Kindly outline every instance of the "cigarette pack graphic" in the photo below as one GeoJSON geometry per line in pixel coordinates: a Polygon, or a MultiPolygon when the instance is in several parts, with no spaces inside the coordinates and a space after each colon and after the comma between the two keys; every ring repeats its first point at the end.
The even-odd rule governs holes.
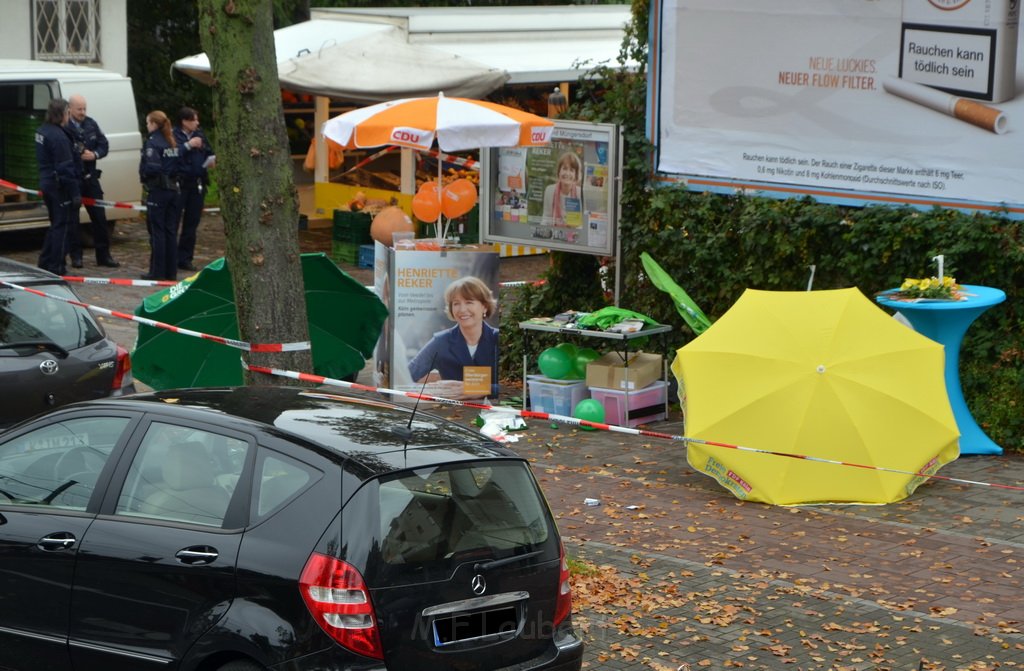
{"type": "Polygon", "coordinates": [[[902,79],[933,87],[962,97],[1001,103],[1016,96],[1015,86],[1019,9],[1020,0],[903,0],[899,75],[902,79]]]}
{"type": "Polygon", "coordinates": [[[1006,133],[1008,121],[1004,113],[996,108],[915,83],[894,78],[888,78],[883,81],[883,89],[887,92],[983,128],[997,134],[1006,133]]]}

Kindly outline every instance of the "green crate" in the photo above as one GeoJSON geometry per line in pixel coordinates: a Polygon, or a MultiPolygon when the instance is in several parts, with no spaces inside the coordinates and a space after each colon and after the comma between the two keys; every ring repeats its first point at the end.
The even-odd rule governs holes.
{"type": "Polygon", "coordinates": [[[354,265],[357,264],[359,256],[359,245],[352,243],[343,242],[336,240],[332,241],[331,258],[337,263],[342,262],[354,265]]]}
{"type": "Polygon", "coordinates": [[[333,222],[332,237],[335,241],[354,244],[355,246],[372,242],[370,235],[370,227],[373,219],[370,214],[362,212],[355,212],[336,209],[333,215],[333,222]]]}

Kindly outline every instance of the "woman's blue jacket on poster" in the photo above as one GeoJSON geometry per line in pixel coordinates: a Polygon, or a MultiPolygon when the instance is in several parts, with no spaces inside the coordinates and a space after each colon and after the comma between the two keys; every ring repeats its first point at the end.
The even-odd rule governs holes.
{"type": "Polygon", "coordinates": [[[457,325],[435,333],[431,339],[416,355],[409,363],[410,376],[417,381],[434,369],[438,370],[443,380],[463,380],[463,366],[487,366],[491,367],[492,397],[498,394],[497,375],[498,343],[498,330],[484,322],[482,326],[482,333],[475,354],[471,356],[466,342],[457,325]]]}

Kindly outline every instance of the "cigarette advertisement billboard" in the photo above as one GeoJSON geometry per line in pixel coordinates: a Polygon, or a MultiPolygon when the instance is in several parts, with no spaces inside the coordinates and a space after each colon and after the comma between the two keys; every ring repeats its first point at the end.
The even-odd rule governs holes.
{"type": "Polygon", "coordinates": [[[486,242],[521,244],[602,256],[613,256],[616,230],[619,176],[621,172],[618,129],[615,125],[562,120],[556,120],[550,145],[539,147],[509,147],[481,151],[480,212],[481,239],[486,242]]]}
{"type": "Polygon", "coordinates": [[[769,3],[740,0],[656,0],[652,10],[648,133],[657,148],[656,167],[662,182],[682,181],[692,190],[761,192],[776,197],[812,196],[824,201],[851,204],[878,202],[984,210],[1007,209],[1013,217],[1024,217],[1024,67],[1019,19],[1021,0],[775,0],[769,3]]]}

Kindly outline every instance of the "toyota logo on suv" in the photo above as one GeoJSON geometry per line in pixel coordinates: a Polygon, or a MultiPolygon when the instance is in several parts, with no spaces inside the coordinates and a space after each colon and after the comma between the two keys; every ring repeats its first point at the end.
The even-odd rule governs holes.
{"type": "Polygon", "coordinates": [[[41,372],[45,375],[52,375],[57,373],[59,368],[58,362],[52,359],[47,359],[40,363],[39,368],[41,372]]]}

